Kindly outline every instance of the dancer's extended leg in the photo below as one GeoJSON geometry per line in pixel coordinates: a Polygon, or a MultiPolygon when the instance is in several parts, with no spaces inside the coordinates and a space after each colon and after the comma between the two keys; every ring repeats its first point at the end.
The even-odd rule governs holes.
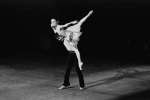
{"type": "Polygon", "coordinates": [[[77,48],[73,47],[73,49],[76,54],[78,60],[78,64],[81,71],[82,69],[83,62],[81,62],[81,58],[79,50],[77,48]]]}
{"type": "Polygon", "coordinates": [[[80,32],[82,23],[94,12],[92,11],[91,11],[84,17],[76,24],[67,28],[66,30],[74,32],[80,32]]]}
{"type": "Polygon", "coordinates": [[[88,14],[79,21],[76,25],[80,27],[81,27],[82,23],[93,13],[92,9],[88,14]]]}

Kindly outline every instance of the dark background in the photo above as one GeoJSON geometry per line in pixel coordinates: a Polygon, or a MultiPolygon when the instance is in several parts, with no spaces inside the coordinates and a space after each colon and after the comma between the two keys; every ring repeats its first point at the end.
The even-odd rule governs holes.
{"type": "Polygon", "coordinates": [[[26,55],[27,53],[38,54],[46,53],[48,55],[61,55],[63,56],[67,54],[67,51],[62,42],[59,41],[54,38],[54,33],[50,26],[50,21],[53,17],[58,20],[60,24],[64,24],[75,20],[79,20],[85,16],[91,10],[95,11],[86,21],[82,26],[82,35],[78,46],[80,51],[83,58],[87,58],[91,59],[95,58],[106,59],[115,59],[132,60],[136,59],[141,60],[149,60],[150,52],[150,39],[149,35],[150,11],[150,1],[146,0],[0,0],[0,22],[1,26],[0,35],[0,53],[1,57],[11,56],[16,55],[22,54],[26,55]]]}

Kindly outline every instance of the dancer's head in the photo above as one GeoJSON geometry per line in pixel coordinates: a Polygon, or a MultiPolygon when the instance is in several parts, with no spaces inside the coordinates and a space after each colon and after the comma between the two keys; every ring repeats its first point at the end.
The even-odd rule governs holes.
{"type": "Polygon", "coordinates": [[[55,22],[56,20],[55,19],[51,19],[51,23],[55,22]]]}
{"type": "Polygon", "coordinates": [[[59,21],[54,20],[56,19],[51,19],[51,26],[57,26],[58,22],[59,21]]]}

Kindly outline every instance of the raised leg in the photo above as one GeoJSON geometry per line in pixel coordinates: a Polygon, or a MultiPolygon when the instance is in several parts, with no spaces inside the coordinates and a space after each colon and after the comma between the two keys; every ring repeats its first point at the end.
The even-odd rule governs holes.
{"type": "Polygon", "coordinates": [[[74,32],[80,32],[82,23],[94,12],[92,11],[91,11],[84,17],[76,24],[67,28],[66,30],[74,32]]]}
{"type": "Polygon", "coordinates": [[[76,25],[78,25],[80,28],[82,24],[93,12],[93,10],[91,10],[88,14],[79,21],[76,25]]]}

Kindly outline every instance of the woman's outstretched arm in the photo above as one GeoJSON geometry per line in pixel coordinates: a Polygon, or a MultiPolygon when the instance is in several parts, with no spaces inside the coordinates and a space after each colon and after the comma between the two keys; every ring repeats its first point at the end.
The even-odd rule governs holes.
{"type": "Polygon", "coordinates": [[[78,23],[76,20],[71,22],[64,24],[66,25],[60,25],[61,28],[66,27],[71,24],[75,24],[78,23]]]}

